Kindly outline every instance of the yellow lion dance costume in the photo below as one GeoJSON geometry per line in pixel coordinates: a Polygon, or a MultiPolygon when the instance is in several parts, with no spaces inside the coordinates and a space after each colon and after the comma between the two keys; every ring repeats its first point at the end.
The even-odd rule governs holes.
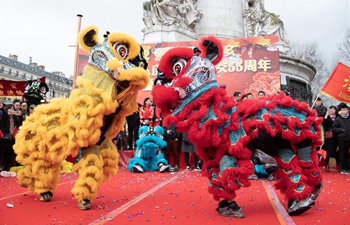
{"type": "Polygon", "coordinates": [[[80,209],[90,209],[92,200],[96,197],[101,183],[109,180],[111,175],[116,175],[118,168],[118,151],[111,140],[123,129],[126,116],[137,110],[137,95],[139,91],[146,87],[149,81],[149,74],[146,70],[147,64],[143,57],[143,50],[134,38],[126,34],[120,33],[105,33],[103,43],[98,43],[98,27],[90,26],[81,31],[78,37],[80,45],[86,50],[90,51],[89,58],[89,63],[85,68],[83,75],[76,79],[78,88],[72,91],[69,99],[61,98],[54,99],[48,104],[38,106],[33,114],[26,119],[17,134],[14,149],[17,155],[16,160],[24,166],[17,174],[20,185],[40,195],[40,200],[45,202],[51,200],[54,191],[59,181],[60,167],[62,163],[69,155],[76,157],[82,148],[84,157],[74,166],[74,170],[78,172],[78,178],[72,190],[80,209]]]}

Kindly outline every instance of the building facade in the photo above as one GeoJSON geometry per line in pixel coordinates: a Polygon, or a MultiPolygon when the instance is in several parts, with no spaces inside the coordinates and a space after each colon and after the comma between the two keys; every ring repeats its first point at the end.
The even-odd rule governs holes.
{"type": "MultiPolygon", "coordinates": [[[[49,72],[45,71],[45,66],[32,62],[31,57],[28,64],[18,61],[18,55],[11,55],[7,57],[0,55],[0,80],[24,81],[31,80],[36,80],[39,78],[45,77],[49,90],[46,97],[47,101],[50,101],[50,99],[58,97],[68,97],[72,89],[72,80],[64,76],[63,72],[49,72]]],[[[10,103],[15,99],[20,97],[16,96],[7,96],[5,97],[0,97],[4,103],[10,103]]]]}
{"type": "Polygon", "coordinates": [[[153,1],[149,0],[143,3],[143,20],[146,27],[142,30],[144,33],[143,43],[155,43],[197,40],[204,36],[213,35],[219,38],[233,38],[248,37],[271,36],[277,36],[279,41],[276,46],[279,50],[280,56],[279,63],[280,61],[281,90],[289,93],[294,98],[312,104],[312,95],[310,84],[316,74],[316,70],[314,66],[304,61],[295,58],[290,55],[290,43],[282,20],[274,13],[268,11],[265,7],[264,0],[203,0],[199,1],[195,0],[191,0],[175,1],[171,0],[153,1]]]}

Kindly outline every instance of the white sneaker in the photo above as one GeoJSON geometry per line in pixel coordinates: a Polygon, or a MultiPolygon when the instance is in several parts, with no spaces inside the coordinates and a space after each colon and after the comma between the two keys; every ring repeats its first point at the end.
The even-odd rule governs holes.
{"type": "Polygon", "coordinates": [[[137,173],[143,173],[143,168],[139,165],[138,164],[134,166],[133,165],[132,172],[137,173]]]}
{"type": "Polygon", "coordinates": [[[201,170],[197,165],[195,168],[194,166],[194,171],[201,171],[201,170]]]}
{"type": "Polygon", "coordinates": [[[5,177],[16,177],[16,172],[1,171],[0,176],[5,177]]]}
{"type": "Polygon", "coordinates": [[[186,170],[191,170],[190,166],[186,166],[186,170]]]}
{"type": "Polygon", "coordinates": [[[159,167],[159,172],[162,173],[162,172],[169,171],[169,166],[168,165],[160,164],[159,167]]]}
{"type": "Polygon", "coordinates": [[[255,174],[253,174],[249,176],[248,179],[249,180],[259,180],[258,176],[255,174]]]}

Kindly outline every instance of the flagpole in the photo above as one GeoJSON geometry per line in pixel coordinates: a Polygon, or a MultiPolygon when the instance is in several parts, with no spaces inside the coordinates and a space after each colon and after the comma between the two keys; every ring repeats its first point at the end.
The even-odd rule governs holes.
{"type": "MultiPolygon", "coordinates": [[[[78,38],[76,38],[75,55],[74,63],[73,80],[72,89],[75,89],[76,87],[76,83],[78,63],[79,47],[78,38]]],[[[80,14],[77,14],[78,20],[77,35],[77,37],[79,33],[81,28],[81,18],[84,16],[80,14]]]]}
{"type": "MultiPolygon", "coordinates": [[[[321,92],[320,90],[319,92],[316,97],[316,98],[313,102],[312,107],[311,105],[311,109],[314,107],[315,103],[316,102],[318,97],[320,96],[321,92]]],[[[321,88],[321,90],[322,90],[322,89],[321,88]]]]}

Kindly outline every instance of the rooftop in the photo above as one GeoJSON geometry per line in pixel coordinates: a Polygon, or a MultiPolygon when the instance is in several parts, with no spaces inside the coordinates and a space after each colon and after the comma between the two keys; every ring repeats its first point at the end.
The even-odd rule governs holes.
{"type": "Polygon", "coordinates": [[[40,68],[45,68],[42,66],[33,66],[37,63],[33,63],[34,65],[29,65],[13,59],[0,55],[0,63],[7,65],[11,67],[20,69],[21,70],[26,71],[29,73],[38,75],[40,77],[44,76],[48,79],[52,80],[69,85],[73,84],[72,83],[72,80],[62,75],[62,73],[58,72],[60,75],[53,73],[48,72],[40,68]]]}

